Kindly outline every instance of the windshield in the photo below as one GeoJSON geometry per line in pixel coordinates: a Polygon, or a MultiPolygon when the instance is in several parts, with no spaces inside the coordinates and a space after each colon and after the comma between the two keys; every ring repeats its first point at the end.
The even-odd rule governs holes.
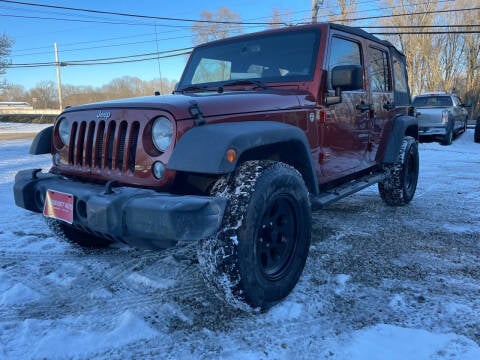
{"type": "Polygon", "coordinates": [[[260,82],[280,82],[305,81],[313,79],[319,36],[318,30],[310,30],[308,31],[286,32],[232,40],[199,47],[193,52],[178,87],[179,91],[188,87],[200,88],[204,86],[221,86],[230,83],[235,84],[237,80],[256,80],[260,82]]]}
{"type": "Polygon", "coordinates": [[[414,98],[413,105],[415,107],[448,107],[454,105],[450,96],[421,96],[423,97],[418,97],[414,98]]]}

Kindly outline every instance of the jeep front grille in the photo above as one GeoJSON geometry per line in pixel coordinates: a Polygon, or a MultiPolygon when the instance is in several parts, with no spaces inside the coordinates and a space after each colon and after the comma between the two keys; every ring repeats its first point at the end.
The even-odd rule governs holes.
{"type": "Polygon", "coordinates": [[[71,140],[69,149],[68,160],[69,165],[78,166],[84,168],[93,168],[115,170],[134,173],[135,165],[136,150],[140,126],[139,122],[128,123],[127,121],[89,121],[76,121],[72,123],[71,134],[71,140]]]}

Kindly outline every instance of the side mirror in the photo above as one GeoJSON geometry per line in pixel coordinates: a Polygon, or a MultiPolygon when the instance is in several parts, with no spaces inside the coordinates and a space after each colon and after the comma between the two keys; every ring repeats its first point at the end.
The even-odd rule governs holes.
{"type": "Polygon", "coordinates": [[[335,96],[331,97],[326,97],[325,102],[325,106],[341,103],[341,92],[346,91],[359,90],[363,88],[363,68],[359,65],[340,65],[334,67],[331,71],[331,80],[332,86],[335,90],[335,96]]]}

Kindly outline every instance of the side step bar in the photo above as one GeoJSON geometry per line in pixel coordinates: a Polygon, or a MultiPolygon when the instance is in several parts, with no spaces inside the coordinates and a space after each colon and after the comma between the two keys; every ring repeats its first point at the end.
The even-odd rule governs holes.
{"type": "Polygon", "coordinates": [[[332,203],[361,190],[374,184],[382,181],[386,178],[384,173],[375,173],[340,185],[325,192],[321,193],[317,196],[313,196],[310,198],[312,210],[318,210],[322,209],[326,207],[332,203]]]}

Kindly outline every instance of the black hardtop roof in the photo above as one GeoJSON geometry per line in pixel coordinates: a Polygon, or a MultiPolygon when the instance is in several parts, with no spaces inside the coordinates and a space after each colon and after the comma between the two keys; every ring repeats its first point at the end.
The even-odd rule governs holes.
{"type": "Polygon", "coordinates": [[[395,47],[389,41],[383,40],[379,38],[374,35],[367,32],[359,27],[352,27],[335,23],[327,23],[330,27],[330,28],[349,33],[366,38],[367,39],[377,42],[389,47],[395,47]]]}
{"type": "Polygon", "coordinates": [[[231,39],[239,39],[244,38],[253,37],[264,34],[284,32],[288,32],[305,29],[318,29],[328,27],[331,29],[333,29],[356,35],[364,38],[381,44],[395,50],[399,55],[404,56],[404,54],[396,48],[393,44],[386,40],[382,40],[374,35],[367,32],[359,27],[354,27],[328,22],[321,23],[317,23],[301,25],[288,26],[276,29],[272,29],[256,32],[238,35],[233,37],[217,40],[197,45],[197,47],[201,47],[206,46],[220,42],[227,41],[231,39]]]}

